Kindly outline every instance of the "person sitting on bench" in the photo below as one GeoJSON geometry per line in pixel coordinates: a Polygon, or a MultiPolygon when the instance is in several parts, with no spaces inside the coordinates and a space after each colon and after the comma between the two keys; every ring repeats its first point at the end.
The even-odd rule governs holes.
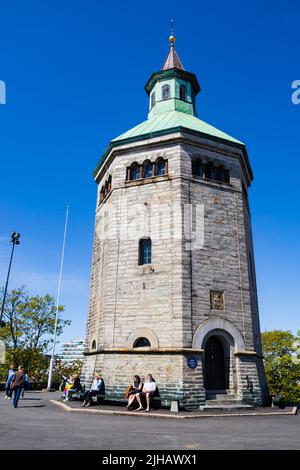
{"type": "Polygon", "coordinates": [[[73,381],[71,387],[71,388],[66,391],[66,396],[64,401],[70,401],[70,400],[72,393],[80,392],[81,388],[80,378],[78,374],[75,374],[73,377],[73,381]]]}
{"type": "Polygon", "coordinates": [[[136,410],[139,411],[144,409],[142,405],[141,398],[146,397],[146,399],[147,407],[145,411],[148,412],[150,411],[150,402],[157,388],[156,382],[151,374],[147,374],[147,380],[144,384],[142,391],[136,394],[135,396],[139,404],[139,408],[136,410]]]}
{"type": "Polygon", "coordinates": [[[135,395],[141,391],[142,391],[143,385],[143,384],[141,381],[140,376],[136,375],[134,375],[132,385],[129,391],[129,394],[127,408],[128,410],[129,408],[135,399],[135,395]]]}
{"type": "Polygon", "coordinates": [[[91,405],[93,395],[94,396],[104,394],[104,382],[100,374],[96,374],[91,386],[89,390],[85,392],[84,396],[83,407],[87,406],[87,407],[91,405]]]}

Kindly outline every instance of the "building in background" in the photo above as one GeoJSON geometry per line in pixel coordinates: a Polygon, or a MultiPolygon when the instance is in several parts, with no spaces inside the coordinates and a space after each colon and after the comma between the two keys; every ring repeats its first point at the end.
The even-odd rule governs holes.
{"type": "Polygon", "coordinates": [[[62,364],[71,364],[77,361],[83,361],[83,353],[85,349],[85,340],[83,339],[75,339],[68,342],[66,342],[62,343],[61,351],[58,355],[58,359],[60,360],[62,364]]]}

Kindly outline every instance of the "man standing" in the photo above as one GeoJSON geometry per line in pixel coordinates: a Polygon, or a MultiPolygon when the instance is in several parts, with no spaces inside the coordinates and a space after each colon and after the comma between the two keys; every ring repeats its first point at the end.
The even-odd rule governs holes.
{"type": "Polygon", "coordinates": [[[20,396],[24,382],[25,376],[25,370],[23,366],[19,366],[19,368],[17,372],[15,372],[13,379],[12,377],[12,382],[11,387],[14,393],[13,404],[14,408],[17,408],[20,396]]]}

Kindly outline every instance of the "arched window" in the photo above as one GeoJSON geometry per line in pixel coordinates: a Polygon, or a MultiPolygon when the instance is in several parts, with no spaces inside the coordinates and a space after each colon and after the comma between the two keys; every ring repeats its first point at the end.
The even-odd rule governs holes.
{"type": "Polygon", "coordinates": [[[140,178],[140,169],[139,165],[135,162],[131,164],[130,171],[130,180],[136,180],[140,178]]]}
{"type": "Polygon", "coordinates": [[[143,164],[143,178],[148,178],[152,177],[152,164],[150,160],[146,160],[143,164]]]}
{"type": "Polygon", "coordinates": [[[222,166],[221,166],[215,169],[215,179],[220,182],[224,182],[225,174],[224,175],[224,170],[222,166]]]}
{"type": "Polygon", "coordinates": [[[193,176],[198,176],[203,177],[203,168],[201,160],[193,160],[192,163],[192,172],[193,176]]]}
{"type": "Polygon", "coordinates": [[[151,109],[155,104],[155,92],[153,92],[151,96],[151,109]]]}
{"type": "Polygon", "coordinates": [[[96,349],[96,342],[94,339],[92,343],[91,349],[94,350],[96,349]]]}
{"type": "Polygon", "coordinates": [[[156,174],[157,176],[164,175],[166,172],[166,163],[164,159],[163,158],[159,158],[156,162],[156,174]]]}
{"type": "Polygon", "coordinates": [[[229,170],[226,170],[225,168],[224,173],[224,182],[228,184],[230,181],[229,170]]]}
{"type": "Polygon", "coordinates": [[[152,243],[150,238],[144,238],[139,241],[139,265],[151,264],[152,254],[152,243]]]}
{"type": "Polygon", "coordinates": [[[207,164],[203,169],[204,177],[210,180],[215,181],[226,183],[229,183],[229,170],[225,169],[223,165],[218,166],[220,167],[215,167],[210,164],[207,164]]]}
{"type": "Polygon", "coordinates": [[[163,84],[162,91],[162,100],[166,100],[170,98],[170,86],[166,84],[164,86],[163,84]]]}
{"type": "Polygon", "coordinates": [[[248,204],[248,192],[246,187],[243,181],[242,182],[242,188],[245,199],[248,204]]]}
{"type": "Polygon", "coordinates": [[[112,179],[111,175],[110,175],[107,182],[107,191],[110,192],[111,190],[111,183],[112,179]]]}
{"type": "Polygon", "coordinates": [[[133,348],[146,347],[151,347],[151,343],[150,342],[147,338],[143,337],[139,337],[141,338],[136,339],[134,343],[133,348]]]}
{"type": "Polygon", "coordinates": [[[103,200],[105,196],[105,188],[106,187],[102,186],[100,193],[99,203],[101,203],[103,200]]]}
{"type": "Polygon", "coordinates": [[[187,101],[187,90],[185,85],[180,85],[180,100],[187,101]]]}
{"type": "Polygon", "coordinates": [[[204,174],[205,178],[210,179],[210,180],[214,179],[214,168],[210,165],[206,165],[204,170],[204,174]]]}

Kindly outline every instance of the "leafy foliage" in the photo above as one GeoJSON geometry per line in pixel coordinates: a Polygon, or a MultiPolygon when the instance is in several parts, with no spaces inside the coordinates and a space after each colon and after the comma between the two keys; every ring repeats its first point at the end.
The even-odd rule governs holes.
{"type": "Polygon", "coordinates": [[[82,361],[78,360],[68,364],[64,363],[59,360],[57,360],[55,364],[55,367],[53,373],[53,378],[54,382],[61,382],[61,381],[66,379],[75,374],[76,374],[80,375],[82,366],[82,361]]]}
{"type": "MultiPolygon", "coordinates": [[[[56,309],[54,298],[47,294],[43,297],[37,296],[30,297],[23,286],[21,288],[13,290],[7,295],[4,310],[4,315],[5,327],[0,330],[0,338],[4,339],[7,347],[14,349],[39,349],[44,352],[47,352],[52,342],[52,336],[54,332],[56,309]]],[[[57,336],[61,335],[64,327],[70,324],[70,320],[63,320],[59,315],[57,330],[57,336]]],[[[59,313],[64,312],[64,307],[59,306],[59,313]]]]}
{"type": "Polygon", "coordinates": [[[274,330],[269,332],[262,333],[262,345],[264,356],[264,360],[266,375],[270,393],[271,395],[281,394],[284,400],[292,402],[300,402],[300,339],[299,337],[300,331],[296,337],[289,331],[274,330]]]}
{"type": "MultiPolygon", "coordinates": [[[[53,336],[55,325],[56,307],[54,298],[47,294],[44,296],[29,296],[24,286],[11,291],[6,298],[4,312],[4,318],[5,326],[0,329],[0,339],[5,340],[6,350],[6,363],[0,366],[0,381],[4,381],[12,364],[20,365],[24,366],[31,382],[43,382],[47,380],[50,359],[49,352],[50,348],[53,343],[53,336]]],[[[61,318],[61,314],[64,310],[64,306],[59,306],[59,314],[57,328],[57,337],[61,335],[65,326],[70,325],[70,321],[61,318]]],[[[55,369],[56,377],[59,377],[59,369],[55,369]]],[[[78,366],[74,365],[74,372],[78,370],[78,366]]],[[[0,296],[0,303],[3,301],[0,296]]]]}
{"type": "Polygon", "coordinates": [[[5,381],[10,368],[12,364],[19,365],[23,365],[30,379],[30,382],[42,382],[46,381],[50,360],[49,356],[44,354],[38,349],[9,349],[9,347],[6,351],[6,363],[0,366],[0,381],[5,381]]]}

